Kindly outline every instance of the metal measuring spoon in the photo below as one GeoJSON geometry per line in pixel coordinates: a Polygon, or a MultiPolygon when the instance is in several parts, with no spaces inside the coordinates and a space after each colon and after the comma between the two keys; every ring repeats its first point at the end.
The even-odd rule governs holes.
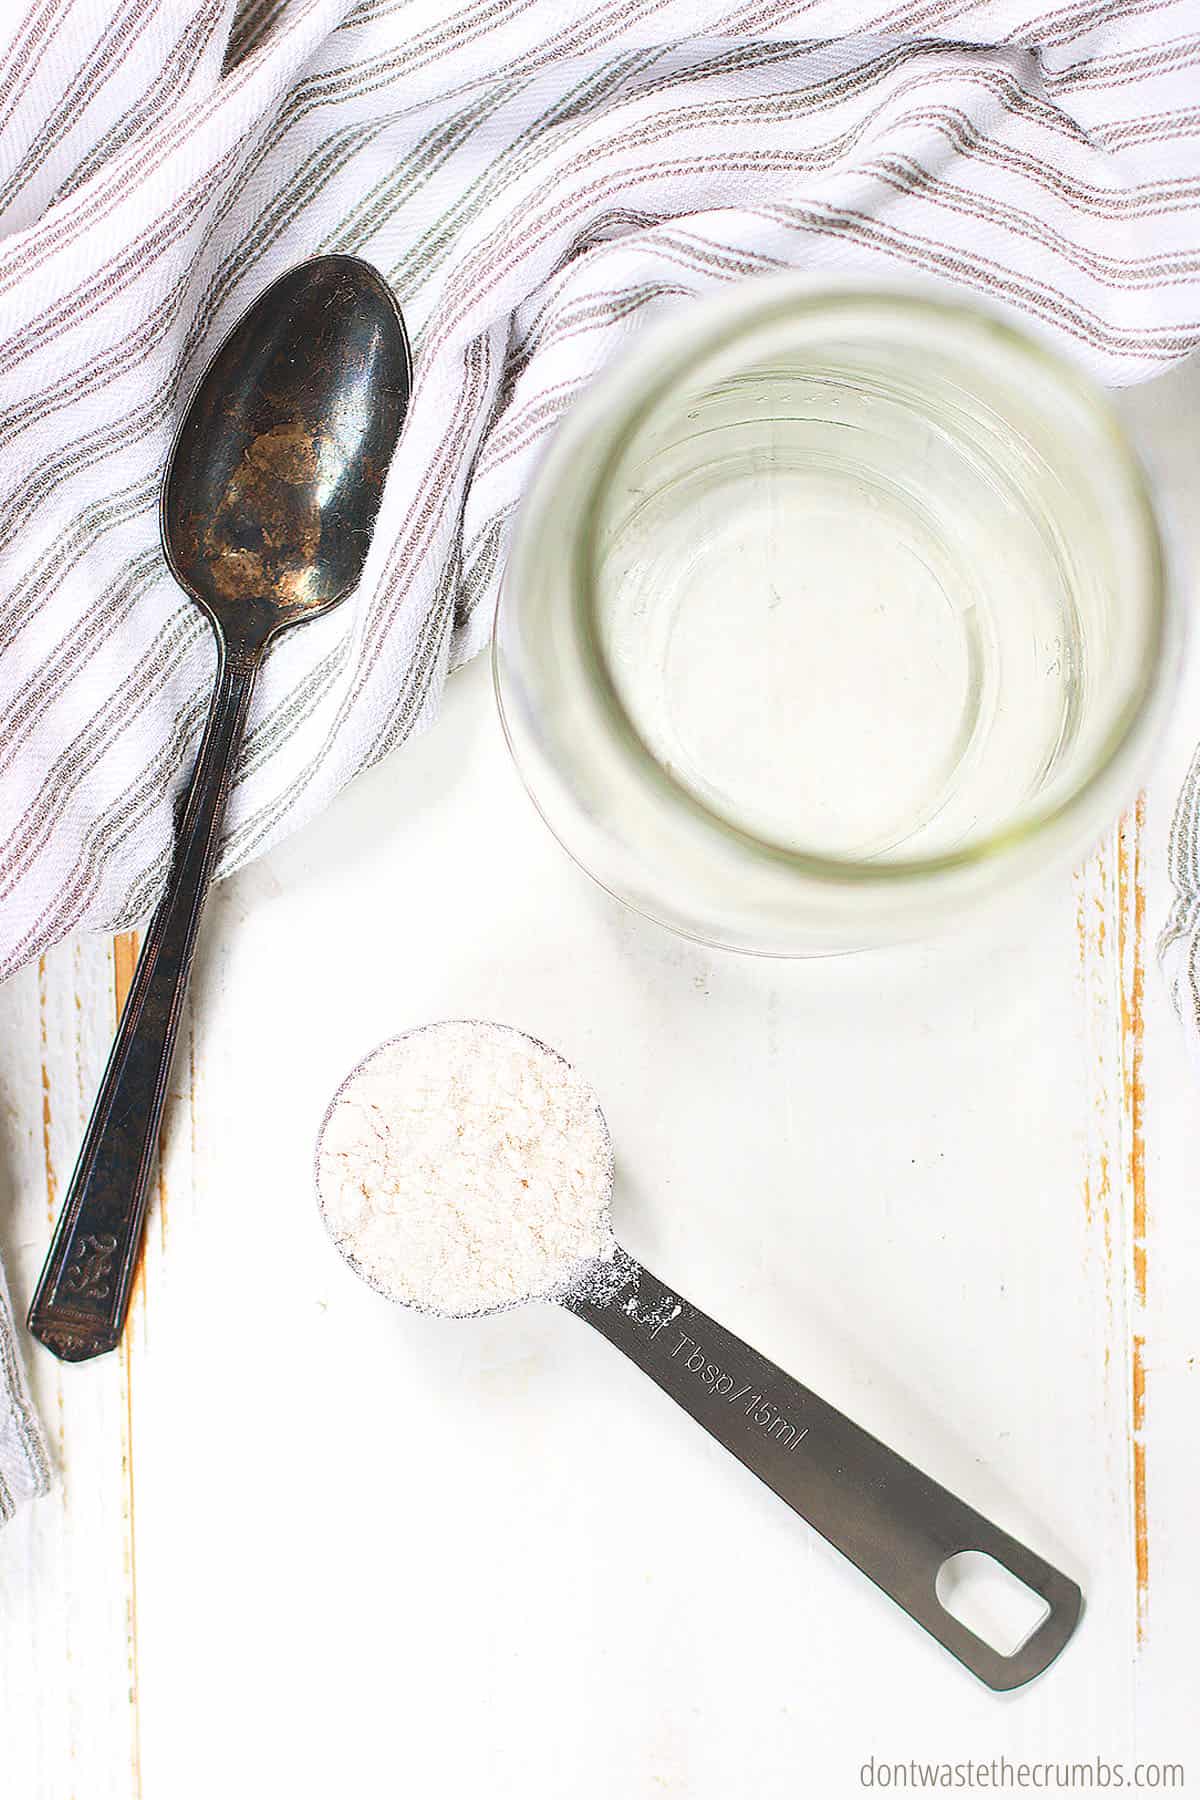
{"type": "MultiPolygon", "coordinates": [[[[1043,1671],[1066,1645],[1081,1615],[1080,1587],[668,1287],[611,1239],[611,1252],[579,1270],[568,1288],[542,1294],[589,1324],[640,1368],[747,1467],[990,1688],[1016,1689],[1043,1671]],[[1045,1602],[1047,1610],[1031,1634],[1010,1655],[1001,1653],[948,1612],[937,1597],[937,1576],[949,1559],[966,1550],[988,1555],[1045,1602]]],[[[380,1052],[375,1052],[340,1087],[322,1123],[316,1157],[318,1200],[334,1242],[359,1277],[384,1294],[388,1290],[357,1257],[330,1218],[321,1182],[324,1142],[343,1093],[380,1052]]],[[[562,1062],[557,1052],[510,1027],[486,1027],[516,1036],[543,1056],[562,1062]]],[[[595,1109],[608,1144],[608,1205],[612,1188],[611,1137],[598,1105],[595,1109]]],[[[389,1293],[387,1297],[418,1311],[432,1310],[389,1293]]],[[[468,1315],[506,1310],[509,1302],[468,1315]]]]}
{"type": "Polygon", "coordinates": [[[361,575],[388,466],[408,407],[412,365],[403,320],[389,286],[369,265],[351,256],[325,256],[293,268],[260,296],[218,350],[191,402],[172,453],[162,501],[162,540],[170,571],[208,618],[218,641],[218,679],[204,736],[180,820],[169,883],[148,930],[94,1110],[28,1317],[31,1332],[63,1360],[82,1361],[114,1348],[121,1334],[141,1234],[147,1187],[187,979],[256,677],[269,644],[282,630],[329,611],[351,591],[361,575]]]}

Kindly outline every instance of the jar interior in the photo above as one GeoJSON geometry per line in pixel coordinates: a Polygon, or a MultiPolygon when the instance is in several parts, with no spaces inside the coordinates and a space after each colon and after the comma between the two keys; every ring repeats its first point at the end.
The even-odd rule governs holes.
{"type": "Polygon", "coordinates": [[[637,413],[593,492],[587,523],[588,590],[595,644],[618,705],[647,753],[706,810],[744,833],[792,853],[864,861],[937,857],[1007,831],[1076,788],[1135,706],[1146,677],[1154,610],[1142,593],[1148,562],[1144,525],[1130,501],[1130,460],[1088,393],[1020,340],[962,314],[880,309],[861,303],[823,324],[819,310],[710,351],[637,413]]]}

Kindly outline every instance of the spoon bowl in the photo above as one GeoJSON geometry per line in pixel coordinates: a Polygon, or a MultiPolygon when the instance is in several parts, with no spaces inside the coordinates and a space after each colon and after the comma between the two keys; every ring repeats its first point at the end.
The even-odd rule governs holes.
{"type": "Polygon", "coordinates": [[[202,908],[218,854],[221,826],[257,675],[267,644],[279,631],[328,611],[349,593],[362,574],[388,467],[411,397],[411,358],[402,316],[387,283],[364,261],[341,255],[316,258],[286,273],[261,295],[217,351],[188,409],[170,459],[161,508],[162,547],[173,576],[210,619],[218,643],[218,678],[200,750],[180,818],[169,882],[148,929],[97,1100],[29,1314],[31,1333],[63,1360],[83,1361],[114,1348],[120,1339],[135,1267],[156,1141],[202,908]]]}
{"type": "Polygon", "coordinates": [[[409,403],[412,362],[403,320],[390,289],[373,268],[351,256],[318,258],[289,271],[264,293],[225,340],[206,372],[176,439],[163,492],[161,540],[173,576],[229,639],[258,641],[334,607],[357,584],[366,558],[388,464],[409,403]]]}
{"type": "MultiPolygon", "coordinates": [[[[423,1315],[460,1319],[485,1319],[538,1299],[554,1299],[586,1287],[593,1290],[610,1278],[617,1248],[611,1219],[615,1168],[611,1131],[593,1090],[582,1083],[566,1057],[538,1038],[498,1021],[473,1019],[443,1021],[414,1027],[380,1043],[347,1074],[331,1098],[318,1131],[314,1160],[314,1180],[320,1213],[333,1244],[360,1280],[391,1302],[423,1315]],[[402,1293],[359,1252],[340,1212],[336,1163],[339,1142],[359,1136],[364,1086],[370,1084],[374,1106],[384,1110],[377,1086],[404,1056],[428,1076],[438,1041],[461,1031],[524,1052],[529,1061],[560,1072],[585,1095],[590,1129],[587,1162],[593,1173],[592,1199],[589,1208],[595,1251],[563,1261],[561,1240],[536,1277],[504,1298],[450,1306],[428,1294],[418,1299],[413,1287],[402,1293]]],[[[530,1225],[500,1205],[492,1221],[496,1231],[475,1235],[469,1252],[473,1275],[512,1267],[512,1239],[530,1225]]],[[[454,1117],[456,1097],[428,1080],[422,1082],[422,1104],[445,1117],[454,1117]]],[[[412,1179],[421,1165],[408,1145],[402,1158],[412,1179]]],[[[446,1180],[447,1159],[437,1156],[439,1179],[446,1180]]],[[[566,1132],[553,1134],[566,1142],[566,1132]]]]}

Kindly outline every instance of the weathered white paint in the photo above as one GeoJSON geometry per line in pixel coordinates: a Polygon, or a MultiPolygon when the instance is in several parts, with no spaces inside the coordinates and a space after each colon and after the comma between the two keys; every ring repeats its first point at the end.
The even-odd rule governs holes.
{"type": "MultiPolygon", "coordinates": [[[[1171,802],[1197,727],[1182,709],[1137,812],[1083,869],[952,944],[824,963],[788,966],[708,954],[622,912],[568,863],[537,822],[504,755],[482,665],[455,679],[437,729],[356,784],[326,818],[214,895],[184,1043],[127,1350],[93,1367],[62,1369],[39,1350],[32,1373],[61,1467],[57,1491],[0,1534],[0,1793],[26,1800],[205,1800],[214,1793],[520,1795],[521,1800],[853,1796],[865,1758],[1184,1757],[1200,1782],[1194,1706],[1195,1496],[1200,1489],[1199,1106],[1148,942],[1165,909],[1163,853],[1171,802]],[[550,1309],[459,1326],[402,1315],[357,1285],[323,1238],[309,1191],[312,1141],[327,1094],[371,1044],[413,1022],[468,1013],[510,1019],[578,1059],[601,1092],[619,1150],[618,1228],[650,1266],[1077,1577],[1089,1596],[1084,1626],[1054,1672],[1001,1701],[983,1690],[582,1325],[550,1309]]],[[[0,991],[0,1231],[19,1303],[27,1301],[112,1031],[112,943],[68,944],[0,991]]],[[[1193,370],[1129,402],[1163,456],[1193,556],[1200,378],[1193,370]]]]}

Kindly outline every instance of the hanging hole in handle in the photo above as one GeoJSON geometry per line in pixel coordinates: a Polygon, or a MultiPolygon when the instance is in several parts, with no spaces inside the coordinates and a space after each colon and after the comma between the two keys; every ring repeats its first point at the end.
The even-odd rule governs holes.
{"type": "Polygon", "coordinates": [[[1012,1656],[1025,1644],[1051,1611],[1048,1603],[993,1557],[980,1551],[962,1551],[948,1558],[939,1568],[935,1584],[936,1597],[944,1610],[1002,1656],[1012,1656]]]}

